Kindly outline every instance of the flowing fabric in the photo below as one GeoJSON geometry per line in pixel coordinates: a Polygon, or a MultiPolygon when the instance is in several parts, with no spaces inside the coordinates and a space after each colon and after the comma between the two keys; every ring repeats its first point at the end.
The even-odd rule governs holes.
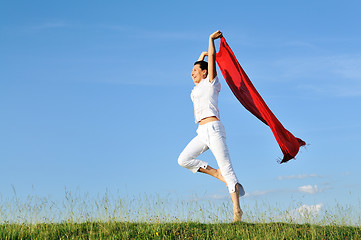
{"type": "Polygon", "coordinates": [[[286,129],[283,126],[271,111],[255,88],[246,74],[238,62],[235,56],[223,36],[220,40],[220,49],[216,56],[217,63],[226,81],[233,93],[243,106],[260,120],[271,128],[272,132],[276,139],[282,151],[284,156],[280,163],[286,162],[295,157],[298,152],[300,147],[305,145],[304,141],[295,137],[286,129]]]}

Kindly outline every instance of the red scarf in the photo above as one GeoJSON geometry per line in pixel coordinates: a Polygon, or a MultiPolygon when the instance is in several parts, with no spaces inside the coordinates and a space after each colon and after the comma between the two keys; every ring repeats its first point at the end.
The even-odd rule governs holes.
{"type": "Polygon", "coordinates": [[[255,88],[238,62],[234,54],[223,36],[220,41],[221,45],[216,57],[217,63],[227,83],[234,94],[244,107],[260,120],[270,127],[282,151],[284,156],[281,162],[282,163],[286,162],[295,157],[298,152],[300,147],[305,145],[304,141],[295,137],[287,130],[283,126],[271,111],[255,88]]]}

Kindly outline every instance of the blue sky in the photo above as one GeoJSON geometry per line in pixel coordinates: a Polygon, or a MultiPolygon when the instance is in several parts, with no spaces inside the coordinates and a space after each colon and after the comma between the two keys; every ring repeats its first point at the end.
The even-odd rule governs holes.
{"type": "MultiPolygon", "coordinates": [[[[20,197],[35,193],[55,199],[64,198],[64,189],[100,194],[108,190],[128,195],[157,194],[173,194],[186,199],[196,194],[213,201],[227,197],[228,192],[223,184],[202,174],[193,174],[177,164],[178,155],[196,134],[190,93],[194,85],[190,76],[193,63],[207,47],[209,34],[221,30],[242,66],[271,109],[287,129],[307,142],[308,146],[299,153],[296,160],[280,165],[277,160],[282,154],[269,128],[245,110],[232,94],[222,77],[219,105],[234,168],[247,193],[243,200],[245,204],[261,201],[288,206],[293,201],[301,201],[307,205],[327,206],[337,203],[359,206],[360,202],[361,134],[361,38],[359,1],[255,1],[65,1],[0,1],[0,107],[1,111],[0,138],[0,160],[2,164],[0,179],[0,194],[5,198],[13,194],[13,186],[20,197]]],[[[208,152],[199,157],[216,167],[215,158],[208,152]]]]}

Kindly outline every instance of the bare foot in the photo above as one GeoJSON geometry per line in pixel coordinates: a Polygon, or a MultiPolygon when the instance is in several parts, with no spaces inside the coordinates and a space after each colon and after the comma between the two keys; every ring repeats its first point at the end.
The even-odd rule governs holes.
{"type": "Polygon", "coordinates": [[[240,209],[236,210],[233,210],[233,220],[234,224],[236,222],[240,222],[242,218],[243,213],[244,212],[240,209]]]}

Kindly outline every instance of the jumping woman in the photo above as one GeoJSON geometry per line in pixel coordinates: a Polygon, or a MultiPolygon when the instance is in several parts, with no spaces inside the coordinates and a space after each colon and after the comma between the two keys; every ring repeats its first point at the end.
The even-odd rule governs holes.
{"type": "Polygon", "coordinates": [[[233,204],[233,222],[241,221],[242,213],[239,201],[239,197],[245,194],[243,187],[239,184],[231,163],[228,148],[226,142],[226,136],[224,127],[220,121],[218,105],[218,96],[221,88],[219,80],[217,76],[216,67],[216,52],[214,42],[215,39],[222,38],[222,34],[219,30],[209,36],[209,43],[208,52],[202,52],[198,60],[194,64],[191,74],[193,81],[195,85],[191,93],[191,97],[194,107],[195,122],[199,124],[196,137],[192,139],[179,156],[178,161],[179,165],[192,171],[193,173],[200,172],[210,175],[225,183],[228,188],[233,204]],[[211,150],[216,159],[219,169],[215,169],[208,165],[208,163],[195,158],[209,149],[211,150]],[[203,60],[208,55],[208,63],[203,60]]]}

